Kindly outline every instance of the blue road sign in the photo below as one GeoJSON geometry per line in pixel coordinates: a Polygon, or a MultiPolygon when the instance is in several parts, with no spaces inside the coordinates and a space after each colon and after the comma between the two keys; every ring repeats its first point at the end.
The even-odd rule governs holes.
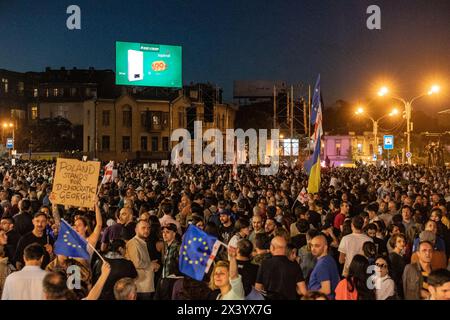
{"type": "Polygon", "coordinates": [[[13,149],[14,147],[14,140],[11,138],[7,138],[6,144],[6,148],[9,149],[13,149]]]}
{"type": "Polygon", "coordinates": [[[390,150],[394,149],[394,136],[392,135],[384,135],[384,140],[383,138],[384,144],[383,148],[386,150],[390,150]]]}

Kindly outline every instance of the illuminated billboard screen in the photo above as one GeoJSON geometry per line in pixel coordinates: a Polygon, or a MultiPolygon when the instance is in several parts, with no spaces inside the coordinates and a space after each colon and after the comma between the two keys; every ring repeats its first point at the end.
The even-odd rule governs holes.
{"type": "Polygon", "coordinates": [[[116,41],[116,85],[122,85],[141,86],[182,88],[182,50],[181,46],[176,46],[156,44],[151,44],[116,41]]]}

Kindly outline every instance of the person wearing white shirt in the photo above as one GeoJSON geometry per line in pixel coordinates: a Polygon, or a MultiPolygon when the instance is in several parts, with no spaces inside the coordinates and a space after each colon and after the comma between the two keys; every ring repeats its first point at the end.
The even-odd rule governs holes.
{"type": "Polygon", "coordinates": [[[44,300],[43,280],[47,272],[40,268],[44,255],[44,249],[41,245],[34,243],[27,246],[24,251],[24,257],[25,267],[20,271],[10,274],[6,279],[2,296],[2,300],[44,300]]]}
{"type": "Polygon", "coordinates": [[[373,239],[368,236],[362,232],[363,227],[364,223],[364,219],[360,216],[356,216],[352,218],[351,226],[352,230],[352,234],[347,235],[343,237],[339,245],[338,250],[340,253],[339,259],[339,263],[344,264],[343,272],[343,276],[346,277],[348,272],[348,269],[353,258],[357,254],[363,254],[362,248],[364,243],[368,241],[373,242],[373,239]]]}

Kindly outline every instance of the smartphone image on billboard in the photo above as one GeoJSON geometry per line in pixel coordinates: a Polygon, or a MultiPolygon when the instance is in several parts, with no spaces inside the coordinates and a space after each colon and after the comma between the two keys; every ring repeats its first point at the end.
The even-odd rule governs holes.
{"type": "Polygon", "coordinates": [[[128,50],[128,80],[130,81],[134,81],[143,80],[144,76],[144,52],[135,50],[128,50]]]}

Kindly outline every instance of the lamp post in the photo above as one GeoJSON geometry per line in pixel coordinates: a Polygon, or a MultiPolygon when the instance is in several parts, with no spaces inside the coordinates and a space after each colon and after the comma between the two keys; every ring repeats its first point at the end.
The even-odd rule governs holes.
{"type": "MultiPolygon", "coordinates": [[[[433,85],[428,92],[424,93],[413,98],[409,100],[406,100],[400,97],[389,95],[390,98],[402,102],[404,106],[407,124],[406,128],[407,144],[406,151],[407,153],[411,151],[410,146],[410,135],[413,130],[411,119],[412,107],[413,102],[423,97],[437,93],[440,91],[440,87],[437,85],[433,85]]],[[[389,89],[386,87],[381,87],[378,93],[379,96],[385,96],[389,94],[389,89]]],[[[410,166],[412,160],[410,156],[407,161],[410,166]]]]}
{"type": "Polygon", "coordinates": [[[389,113],[382,116],[376,120],[366,113],[365,112],[363,107],[358,107],[358,108],[355,112],[356,115],[362,115],[371,120],[373,125],[373,133],[375,144],[375,151],[378,147],[378,122],[385,118],[385,117],[397,115],[399,111],[395,108],[389,113]]]}
{"type": "MultiPolygon", "coordinates": [[[[4,122],[3,125],[3,133],[6,131],[4,130],[10,128],[12,131],[13,144],[13,148],[15,147],[16,143],[14,135],[14,124],[11,122],[4,122]]],[[[12,155],[12,149],[10,149],[9,152],[10,155],[12,155]]]]}

